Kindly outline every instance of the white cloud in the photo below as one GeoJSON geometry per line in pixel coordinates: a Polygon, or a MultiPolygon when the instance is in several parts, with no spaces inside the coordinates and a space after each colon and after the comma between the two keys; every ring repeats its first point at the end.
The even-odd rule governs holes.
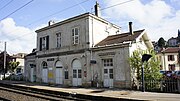
{"type": "MultiPolygon", "coordinates": [[[[8,18],[6,19],[5,19],[1,21],[0,22],[0,40],[2,41],[6,41],[7,43],[7,52],[11,54],[19,53],[20,52],[30,53],[32,50],[32,49],[36,47],[35,41],[36,43],[36,39],[35,35],[36,36],[35,32],[30,29],[26,28],[22,26],[17,26],[15,22],[12,18],[8,18]]],[[[0,50],[4,50],[3,47],[4,47],[3,44],[0,44],[0,50]]]]}
{"type": "MultiPolygon", "coordinates": [[[[177,30],[180,25],[178,22],[179,20],[180,22],[179,11],[174,11],[173,7],[172,7],[162,0],[152,0],[149,2],[145,4],[142,3],[141,0],[135,0],[130,2],[129,2],[112,8],[105,11],[105,13],[108,17],[109,16],[114,19],[120,19],[118,20],[122,22],[126,21],[128,23],[129,21],[133,21],[134,22],[134,26],[138,26],[139,27],[138,29],[142,28],[140,29],[146,28],[148,32],[150,39],[155,40],[157,41],[160,37],[164,37],[166,40],[172,37],[176,37],[177,35],[177,30]]],[[[107,6],[108,6],[116,4],[120,2],[124,2],[126,0],[105,0],[106,7],[107,6]]],[[[124,25],[119,25],[122,26],[124,25]]]]}

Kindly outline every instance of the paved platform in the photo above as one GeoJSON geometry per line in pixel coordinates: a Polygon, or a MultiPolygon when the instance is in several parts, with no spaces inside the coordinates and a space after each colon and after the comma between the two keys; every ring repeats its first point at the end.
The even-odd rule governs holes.
{"type": "Polygon", "coordinates": [[[133,91],[129,90],[111,89],[97,88],[99,89],[93,88],[77,88],[71,87],[67,88],[54,86],[43,85],[35,83],[20,82],[14,81],[4,81],[0,80],[1,83],[9,83],[14,85],[30,87],[34,88],[50,90],[62,92],[69,93],[73,93],[85,95],[98,96],[109,97],[114,98],[118,98],[125,99],[138,100],[155,101],[180,101],[180,94],[164,93],[147,92],[133,91]]]}

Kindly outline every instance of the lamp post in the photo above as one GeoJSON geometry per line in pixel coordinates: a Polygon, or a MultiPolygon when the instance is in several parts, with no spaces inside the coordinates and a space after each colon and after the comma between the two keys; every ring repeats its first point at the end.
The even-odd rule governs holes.
{"type": "Polygon", "coordinates": [[[144,74],[144,64],[145,60],[146,62],[153,56],[148,54],[143,54],[142,59],[142,69],[141,67],[142,71],[142,92],[145,92],[145,87],[144,74]]]}

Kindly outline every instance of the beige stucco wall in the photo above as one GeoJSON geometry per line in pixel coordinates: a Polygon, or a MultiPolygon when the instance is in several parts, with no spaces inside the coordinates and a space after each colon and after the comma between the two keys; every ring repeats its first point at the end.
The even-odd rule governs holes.
{"type": "Polygon", "coordinates": [[[98,72],[99,76],[98,80],[99,79],[102,83],[104,79],[104,72],[103,63],[102,59],[112,58],[113,60],[113,65],[114,77],[113,81],[114,79],[114,87],[125,88],[130,88],[131,80],[131,73],[130,73],[131,71],[129,66],[130,66],[128,61],[129,55],[129,47],[124,47],[120,48],[117,48],[104,50],[100,50],[96,51],[93,55],[94,58],[93,59],[97,60],[97,64],[94,65],[93,70],[94,73],[98,72]],[[113,55],[108,55],[111,54],[113,55]]]}

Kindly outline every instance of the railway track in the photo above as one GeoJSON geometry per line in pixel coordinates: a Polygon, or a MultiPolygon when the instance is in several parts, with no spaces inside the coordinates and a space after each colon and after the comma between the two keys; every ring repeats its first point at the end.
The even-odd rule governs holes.
{"type": "MultiPolygon", "coordinates": [[[[74,100],[78,101],[76,100],[81,101],[91,101],[91,100],[79,98],[75,97],[75,94],[71,93],[69,94],[53,91],[45,90],[41,89],[37,89],[25,87],[21,87],[14,85],[4,84],[0,84],[0,91],[3,92],[10,92],[14,94],[19,94],[21,97],[21,95],[27,97],[31,97],[33,98],[32,99],[36,99],[35,98],[39,100],[39,101],[43,100],[41,101],[47,101],[45,100],[50,101],[76,101],[74,100]]],[[[0,97],[0,100],[3,101],[8,101],[12,100],[12,99],[9,100],[9,98],[4,98],[0,97]]],[[[13,100],[14,101],[23,101],[23,99],[13,99],[13,100]]],[[[28,98],[30,99],[31,99],[31,98],[28,98]]]]}

